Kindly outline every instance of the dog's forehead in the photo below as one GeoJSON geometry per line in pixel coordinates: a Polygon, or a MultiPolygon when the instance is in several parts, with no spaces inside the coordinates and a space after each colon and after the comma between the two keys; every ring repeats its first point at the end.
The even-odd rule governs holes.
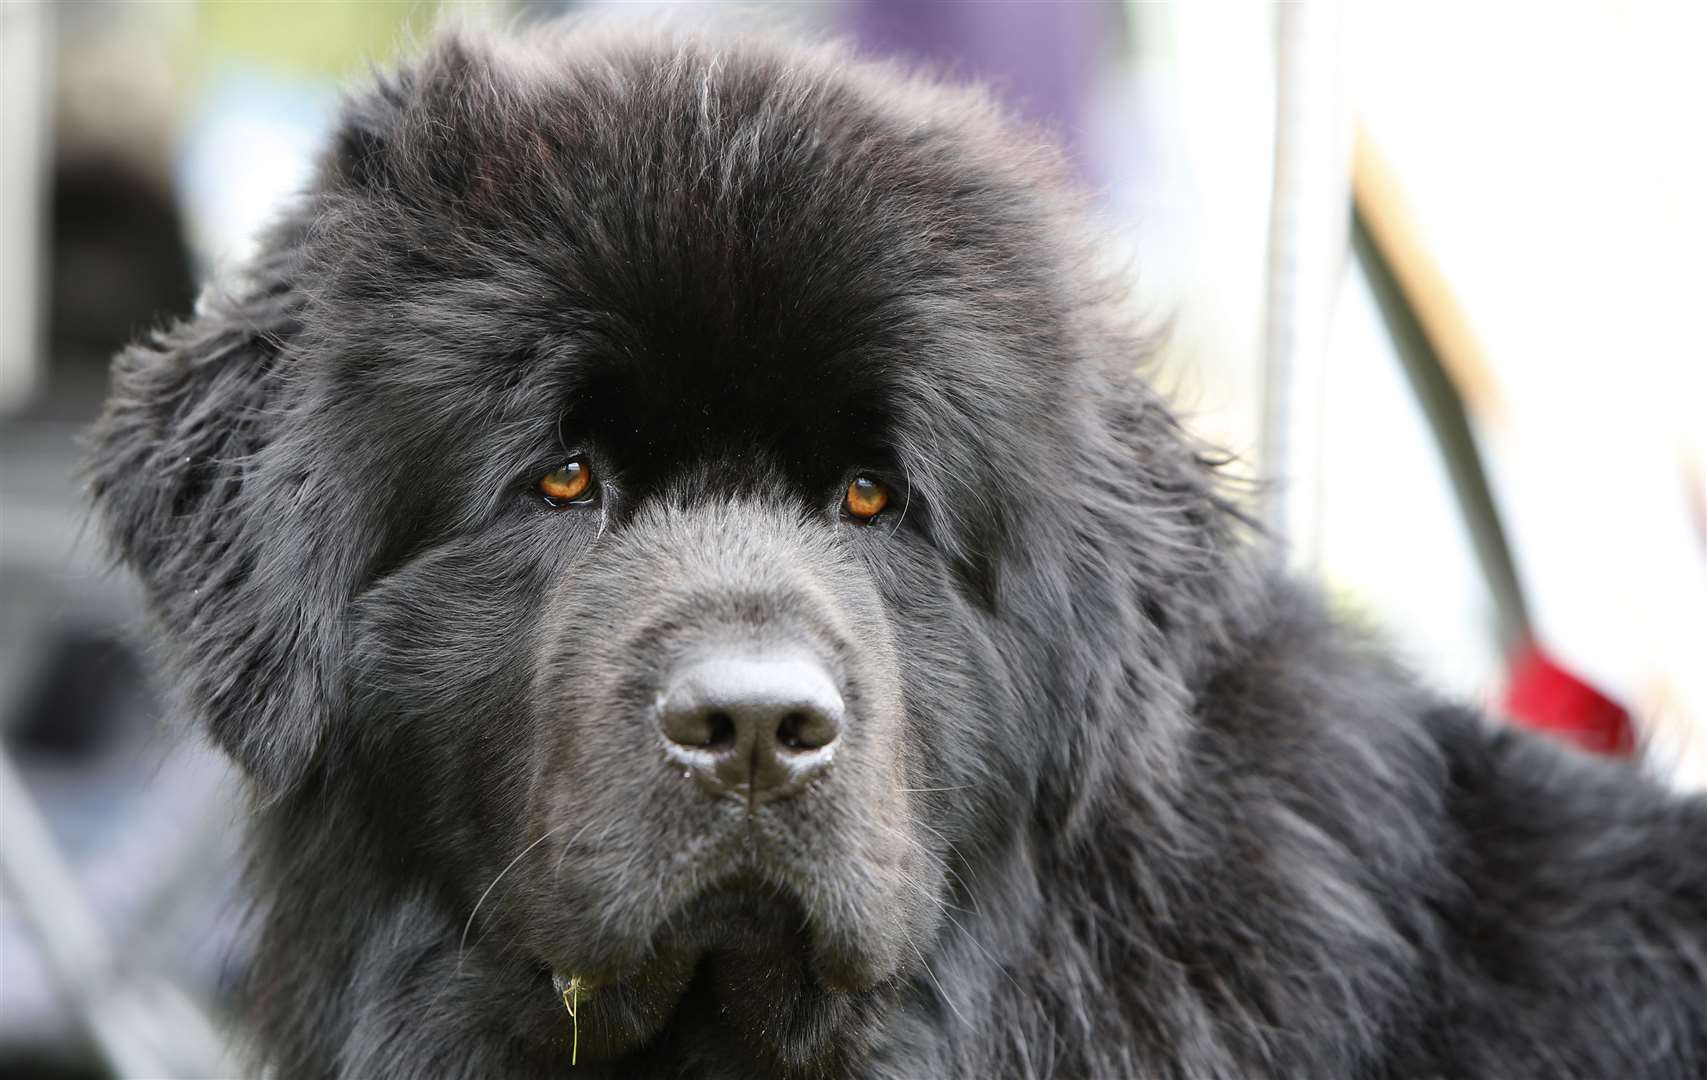
{"type": "Polygon", "coordinates": [[[335,356],[335,395],[353,409],[378,400],[411,453],[436,440],[506,437],[519,453],[556,433],[548,426],[579,405],[647,440],[763,436],[810,448],[882,439],[878,423],[915,429],[895,436],[920,453],[958,428],[959,445],[978,446],[1028,429],[1046,415],[1068,353],[1056,231],[1063,221],[1044,175],[1009,158],[998,166],[979,153],[979,131],[1001,129],[968,98],[894,108],[829,66],[688,51],[621,54],[591,64],[566,53],[518,68],[501,56],[441,56],[373,111],[359,169],[337,159],[323,173],[325,213],[307,261],[315,337],[335,356]]]}
{"type": "Polygon", "coordinates": [[[1029,295],[1033,310],[1049,291],[1045,233],[1050,225],[1029,172],[1004,174],[967,160],[978,145],[965,103],[902,110],[871,99],[851,77],[827,64],[787,63],[761,52],[723,54],[684,48],[675,52],[653,48],[607,54],[549,53],[519,64],[515,52],[440,56],[366,121],[369,138],[340,140],[342,165],[324,171],[330,194],[320,271],[358,303],[413,283],[458,319],[478,310],[571,333],[596,333],[630,349],[648,339],[655,354],[694,338],[703,354],[785,346],[813,356],[848,351],[875,337],[927,333],[956,322],[1002,324],[1029,295]],[[802,326],[835,326],[834,340],[799,342],[802,326]]]}
{"type": "Polygon", "coordinates": [[[974,320],[982,299],[965,280],[998,253],[978,250],[976,209],[957,205],[951,187],[893,118],[874,110],[833,80],[708,58],[697,64],[634,58],[635,76],[621,80],[576,78],[573,67],[502,121],[501,141],[523,151],[523,167],[493,181],[502,192],[486,222],[497,244],[511,244],[522,262],[542,268],[539,300],[545,320],[599,341],[637,363],[726,381],[752,369],[809,374],[904,341],[922,343],[955,321],[974,320]]]}

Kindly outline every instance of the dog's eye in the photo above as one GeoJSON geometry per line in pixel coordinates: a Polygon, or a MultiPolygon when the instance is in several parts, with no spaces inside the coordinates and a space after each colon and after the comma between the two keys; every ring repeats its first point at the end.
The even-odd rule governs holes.
{"type": "Polygon", "coordinates": [[[880,482],[867,476],[862,475],[856,477],[847,488],[844,501],[845,509],[850,516],[858,520],[870,520],[883,510],[888,504],[890,496],[888,488],[880,482]]]}
{"type": "Polygon", "coordinates": [[[584,458],[575,458],[540,478],[536,485],[538,490],[548,503],[555,506],[588,501],[593,491],[591,466],[584,458]]]}

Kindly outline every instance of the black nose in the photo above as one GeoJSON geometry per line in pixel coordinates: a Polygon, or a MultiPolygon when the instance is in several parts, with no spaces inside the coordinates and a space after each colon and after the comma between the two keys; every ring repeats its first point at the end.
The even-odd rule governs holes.
{"type": "Polygon", "coordinates": [[[659,721],[668,753],[711,792],[757,802],[792,796],[830,764],[842,729],[843,701],[832,677],[821,663],[801,651],[749,650],[703,654],[677,670],[659,704],[659,721]]]}

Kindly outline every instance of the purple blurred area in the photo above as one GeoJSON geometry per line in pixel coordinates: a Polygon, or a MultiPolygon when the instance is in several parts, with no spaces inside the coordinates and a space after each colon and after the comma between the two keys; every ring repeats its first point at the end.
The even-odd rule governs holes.
{"type": "Polygon", "coordinates": [[[1125,13],[1118,4],[1043,2],[1039,0],[962,0],[952,3],[921,3],[908,0],[859,0],[848,5],[845,22],[852,36],[872,52],[917,61],[951,76],[985,82],[996,90],[1016,112],[1048,131],[1091,176],[1099,176],[1095,162],[1088,159],[1086,130],[1092,96],[1097,87],[1097,56],[1125,13]]]}

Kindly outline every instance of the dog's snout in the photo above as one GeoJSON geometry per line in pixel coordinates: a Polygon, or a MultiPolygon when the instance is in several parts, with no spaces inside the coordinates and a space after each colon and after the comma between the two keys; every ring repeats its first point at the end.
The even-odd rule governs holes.
{"type": "Polygon", "coordinates": [[[790,651],[722,651],[694,658],[675,672],[658,706],[658,720],[668,754],[712,792],[758,803],[793,795],[830,765],[844,723],[844,704],[835,682],[825,666],[807,653],[790,651]]]}

